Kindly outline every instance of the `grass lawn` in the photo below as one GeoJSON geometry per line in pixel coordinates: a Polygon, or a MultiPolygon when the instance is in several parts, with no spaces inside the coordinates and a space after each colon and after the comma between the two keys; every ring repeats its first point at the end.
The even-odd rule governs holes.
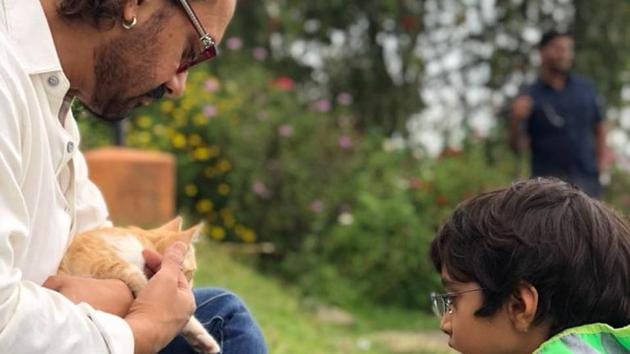
{"type": "Polygon", "coordinates": [[[396,353],[419,354],[435,354],[448,353],[444,346],[444,339],[437,332],[437,321],[424,313],[387,309],[354,309],[351,313],[354,323],[345,325],[333,324],[318,315],[314,305],[306,305],[307,301],[300,297],[297,290],[275,279],[258,273],[250,267],[234,260],[229,254],[228,250],[219,244],[202,241],[197,246],[199,268],[196,274],[196,286],[208,285],[230,289],[243,298],[260,323],[268,343],[271,354],[391,354],[396,353]]]}

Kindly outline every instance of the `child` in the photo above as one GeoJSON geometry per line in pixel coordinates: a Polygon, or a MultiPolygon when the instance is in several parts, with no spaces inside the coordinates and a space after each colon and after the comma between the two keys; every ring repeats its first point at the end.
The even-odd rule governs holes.
{"type": "Polygon", "coordinates": [[[460,204],[439,231],[431,245],[430,256],[441,277],[447,294],[432,294],[434,309],[441,318],[441,328],[449,337],[449,346],[465,354],[524,353],[630,353],[630,227],[622,217],[577,189],[559,180],[543,178],[516,183],[511,187],[479,195],[460,204]]]}

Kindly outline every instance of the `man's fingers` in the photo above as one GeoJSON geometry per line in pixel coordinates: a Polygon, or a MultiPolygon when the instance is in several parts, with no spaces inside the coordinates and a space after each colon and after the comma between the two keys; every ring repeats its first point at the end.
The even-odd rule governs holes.
{"type": "Polygon", "coordinates": [[[146,276],[149,278],[153,276],[160,268],[162,261],[162,256],[158,252],[151,250],[145,249],[142,253],[145,260],[145,267],[144,271],[146,276]]]}
{"type": "Polygon", "coordinates": [[[62,282],[60,278],[60,276],[54,275],[49,277],[48,277],[44,283],[41,285],[44,287],[53,290],[57,291],[61,288],[62,284],[62,282]]]}

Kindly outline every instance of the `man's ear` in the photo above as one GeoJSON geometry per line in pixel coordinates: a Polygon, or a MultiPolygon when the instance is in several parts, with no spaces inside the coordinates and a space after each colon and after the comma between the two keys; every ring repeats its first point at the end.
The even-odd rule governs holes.
{"type": "Polygon", "coordinates": [[[138,18],[138,8],[145,0],[126,0],[122,6],[122,12],[121,17],[122,15],[121,21],[124,23],[132,23],[134,18],[138,18]]]}
{"type": "Polygon", "coordinates": [[[525,333],[531,328],[537,311],[539,298],[537,289],[534,286],[527,282],[521,281],[512,295],[508,298],[507,307],[508,315],[513,324],[514,327],[517,331],[525,333]]]}

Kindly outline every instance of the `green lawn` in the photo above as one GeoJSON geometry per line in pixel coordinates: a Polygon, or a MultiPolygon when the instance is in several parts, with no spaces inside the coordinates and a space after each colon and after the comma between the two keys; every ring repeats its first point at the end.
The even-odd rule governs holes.
{"type": "Polygon", "coordinates": [[[196,276],[196,286],[208,285],[230,289],[241,296],[259,321],[268,342],[271,354],[352,354],[356,353],[373,354],[390,354],[397,353],[420,354],[432,354],[445,353],[442,337],[436,334],[437,321],[425,314],[401,310],[381,309],[356,309],[352,312],[355,322],[350,325],[342,325],[332,324],[316,315],[315,306],[301,298],[295,289],[273,278],[262,275],[243,263],[235,261],[229,254],[228,250],[219,244],[203,241],[196,246],[199,266],[196,276]],[[422,336],[419,340],[418,336],[427,335],[426,345],[422,336]]]}

